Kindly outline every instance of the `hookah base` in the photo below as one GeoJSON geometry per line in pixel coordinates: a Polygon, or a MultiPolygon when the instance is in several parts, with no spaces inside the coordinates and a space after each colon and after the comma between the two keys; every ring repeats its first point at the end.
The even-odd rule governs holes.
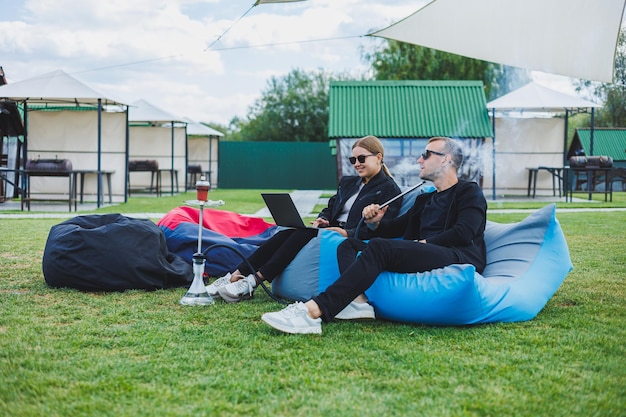
{"type": "Polygon", "coordinates": [[[188,292],[186,295],[181,298],[179,303],[182,305],[210,305],[214,304],[214,300],[207,292],[201,293],[192,293],[188,292]]]}

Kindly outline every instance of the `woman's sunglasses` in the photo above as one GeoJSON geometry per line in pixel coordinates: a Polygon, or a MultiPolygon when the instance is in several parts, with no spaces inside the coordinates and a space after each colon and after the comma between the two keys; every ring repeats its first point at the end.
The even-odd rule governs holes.
{"type": "Polygon", "coordinates": [[[439,152],[430,150],[424,150],[421,155],[421,156],[423,160],[427,160],[430,156],[432,154],[438,155],[440,156],[444,156],[447,154],[439,152]]]}
{"type": "Polygon", "coordinates": [[[364,163],[367,157],[372,156],[377,156],[374,154],[370,154],[368,155],[360,155],[356,157],[350,157],[348,158],[351,164],[355,164],[357,161],[357,159],[359,163],[364,163]]]}

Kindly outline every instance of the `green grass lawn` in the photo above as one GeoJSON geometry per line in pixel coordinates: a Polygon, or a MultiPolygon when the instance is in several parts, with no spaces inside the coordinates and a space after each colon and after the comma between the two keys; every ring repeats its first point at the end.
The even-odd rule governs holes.
{"type": "MultiPolygon", "coordinates": [[[[567,239],[574,268],[547,306],[532,321],[463,327],[436,327],[385,322],[334,322],[324,326],[323,336],[299,336],[279,334],[260,321],[260,314],[282,308],[260,290],[249,302],[201,307],[180,306],[178,302],[186,288],[150,292],[92,293],[47,288],[42,276],[41,259],[49,229],[61,219],[0,219],[0,416],[302,416],[624,416],[626,408],[626,239],[625,235],[626,211],[556,212],[567,239]]],[[[263,206],[258,190],[214,190],[209,198],[226,200],[224,209],[250,214],[263,206]]],[[[166,212],[190,196],[132,199],[126,205],[103,209],[98,212],[166,212]]],[[[499,222],[520,221],[526,213],[491,213],[488,219],[499,222]]],[[[593,203],[593,207],[626,207],[623,193],[615,193],[613,203],[593,203]]],[[[505,203],[496,208],[537,208],[536,204],[505,203]]]]}

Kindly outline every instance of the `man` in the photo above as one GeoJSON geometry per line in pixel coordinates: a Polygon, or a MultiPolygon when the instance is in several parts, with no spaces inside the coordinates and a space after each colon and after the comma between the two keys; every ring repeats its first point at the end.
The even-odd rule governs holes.
{"type": "Polygon", "coordinates": [[[358,302],[361,295],[373,284],[379,273],[385,270],[396,272],[421,272],[454,264],[473,264],[480,273],[486,265],[486,250],[483,237],[486,221],[487,204],[479,184],[458,179],[457,173],[463,161],[461,146],[451,138],[435,137],[429,140],[425,150],[418,159],[421,170],[419,176],[423,179],[432,181],[437,190],[417,197],[413,206],[407,213],[395,219],[384,219],[386,208],[380,209],[376,203],[363,208],[363,216],[366,223],[377,235],[366,244],[347,239],[338,249],[341,271],[340,278],[323,292],[305,303],[297,302],[278,312],[264,314],[261,319],[274,328],[288,333],[321,334],[321,323],[330,321],[334,318],[351,319],[374,318],[373,307],[366,302],[358,302]],[[361,255],[347,266],[345,260],[348,256],[354,258],[355,251],[362,251],[361,255]],[[385,239],[402,236],[402,240],[385,239]]]}

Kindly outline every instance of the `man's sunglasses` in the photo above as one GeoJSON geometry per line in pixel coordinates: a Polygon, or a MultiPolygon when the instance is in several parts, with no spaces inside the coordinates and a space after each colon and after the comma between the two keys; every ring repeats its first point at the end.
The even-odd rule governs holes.
{"type": "Polygon", "coordinates": [[[421,155],[421,156],[423,160],[427,160],[430,156],[432,154],[433,154],[441,156],[445,156],[447,154],[431,150],[424,150],[421,155]]]}
{"type": "Polygon", "coordinates": [[[377,156],[374,154],[370,154],[368,155],[360,155],[356,157],[350,157],[348,158],[351,164],[355,164],[357,161],[357,159],[359,163],[364,163],[367,157],[372,156],[377,156]]]}

